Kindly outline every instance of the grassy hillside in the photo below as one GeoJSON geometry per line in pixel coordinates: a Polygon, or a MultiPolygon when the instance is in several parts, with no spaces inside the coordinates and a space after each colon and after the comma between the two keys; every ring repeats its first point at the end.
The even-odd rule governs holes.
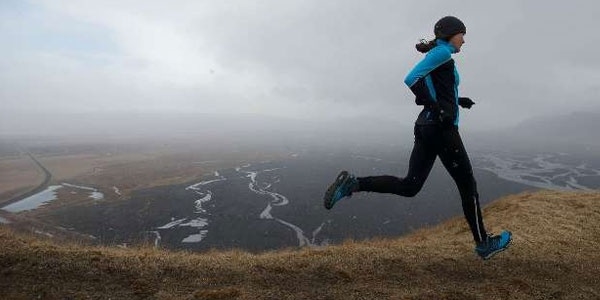
{"type": "Polygon", "coordinates": [[[127,249],[103,248],[73,244],[58,244],[15,233],[0,225],[0,299],[58,298],[139,299],[600,299],[600,193],[540,191],[520,194],[499,199],[484,209],[488,229],[496,232],[503,228],[512,229],[515,241],[510,249],[485,262],[474,255],[469,229],[461,217],[432,228],[423,229],[401,238],[353,242],[317,249],[286,250],[255,255],[239,251],[203,253],[171,252],[149,248],[127,249]]]}

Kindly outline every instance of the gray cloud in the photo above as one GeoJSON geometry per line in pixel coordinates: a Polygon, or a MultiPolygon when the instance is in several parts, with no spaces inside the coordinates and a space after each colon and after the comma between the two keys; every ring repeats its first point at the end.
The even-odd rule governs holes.
{"type": "Polygon", "coordinates": [[[467,24],[466,44],[455,58],[461,77],[461,93],[474,99],[478,104],[470,111],[462,111],[462,126],[483,129],[505,127],[535,116],[599,108],[596,98],[600,89],[600,64],[595,52],[600,40],[594,30],[600,25],[594,15],[600,5],[592,1],[551,2],[523,1],[486,2],[478,1],[400,1],[341,1],[182,1],[175,4],[161,1],[51,1],[1,6],[0,39],[15,41],[0,51],[0,98],[3,107],[2,118],[14,118],[31,111],[46,113],[59,112],[97,111],[255,113],[310,119],[362,116],[399,120],[404,124],[412,123],[419,109],[414,105],[410,91],[403,85],[403,77],[422,56],[413,49],[418,38],[430,38],[433,24],[442,15],[457,15],[467,24]]]}

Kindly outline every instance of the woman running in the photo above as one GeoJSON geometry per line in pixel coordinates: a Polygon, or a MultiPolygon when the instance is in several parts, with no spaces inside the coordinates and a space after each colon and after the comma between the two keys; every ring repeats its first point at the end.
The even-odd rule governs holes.
{"type": "Polygon", "coordinates": [[[467,97],[458,97],[459,76],[451,55],[459,52],[464,42],[466,28],[462,21],[452,16],[447,16],[440,19],[434,26],[435,40],[421,42],[415,46],[419,52],[428,54],[409,72],[404,81],[414,94],[416,104],[424,107],[417,118],[414,129],[415,140],[409,163],[408,174],[403,178],[388,175],[380,176],[356,177],[343,170],[326,192],[324,199],[325,208],[330,209],[341,199],[360,191],[396,194],[407,197],[414,197],[421,189],[430,172],[438,155],[458,187],[462,201],[463,212],[472,232],[475,243],[475,251],[484,261],[508,247],[512,239],[511,231],[503,231],[498,235],[491,235],[485,231],[476,184],[471,164],[458,131],[459,115],[459,106],[469,109],[474,103],[467,97]]]}

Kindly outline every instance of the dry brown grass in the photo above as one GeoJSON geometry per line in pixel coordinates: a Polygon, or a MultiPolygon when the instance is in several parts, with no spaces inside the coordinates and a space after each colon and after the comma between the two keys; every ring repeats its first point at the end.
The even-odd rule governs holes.
{"type": "MultiPolygon", "coordinates": [[[[52,174],[54,182],[59,182],[76,178],[93,175],[113,165],[117,165],[127,163],[135,166],[135,164],[143,165],[156,158],[157,155],[143,154],[125,154],[109,155],[87,154],[78,154],[74,155],[58,155],[43,157],[38,157],[38,159],[52,174]]],[[[26,155],[22,155],[18,157],[4,158],[0,160],[0,201],[9,199],[29,191],[43,181],[44,175],[38,166],[26,155]]]]}
{"type": "Polygon", "coordinates": [[[145,153],[123,154],[85,154],[58,155],[48,156],[41,156],[37,158],[52,174],[54,179],[58,181],[65,180],[96,173],[104,169],[109,166],[127,163],[133,164],[142,162],[153,159],[159,155],[153,155],[145,153]]]}
{"type": "Polygon", "coordinates": [[[111,195],[112,186],[117,186],[124,197],[117,198],[125,198],[131,191],[146,188],[185,183],[217,170],[236,166],[243,162],[282,158],[283,154],[265,153],[253,153],[225,154],[213,155],[209,160],[205,154],[190,152],[149,151],[144,153],[95,154],[59,155],[38,157],[38,159],[52,174],[54,182],[73,181],[88,184],[103,189],[106,195],[111,195]],[[200,161],[214,161],[214,163],[205,163],[199,164],[200,161]]]}
{"type": "Polygon", "coordinates": [[[433,228],[423,229],[401,238],[353,242],[317,249],[284,250],[251,255],[242,251],[212,252],[200,254],[155,250],[151,248],[119,249],[55,243],[20,235],[0,226],[0,289],[4,298],[27,299],[39,297],[45,299],[65,298],[140,299],[600,299],[600,193],[586,193],[541,191],[502,198],[488,206],[484,211],[489,230],[508,228],[514,232],[514,246],[485,263],[475,256],[468,227],[462,218],[456,218],[433,228]]]}
{"type": "Polygon", "coordinates": [[[116,185],[125,196],[134,190],[159,186],[182,184],[218,170],[238,166],[244,162],[282,158],[282,154],[248,152],[237,154],[221,154],[212,159],[206,159],[202,153],[157,153],[142,160],[114,162],[95,169],[95,171],[83,174],[76,180],[91,184],[97,187],[111,188],[116,185]],[[202,161],[212,161],[209,163],[198,163],[202,161]]]}
{"type": "Polygon", "coordinates": [[[96,186],[100,186],[109,187],[116,186],[120,189],[122,194],[126,195],[133,190],[157,186],[178,184],[189,181],[211,171],[204,166],[196,164],[186,158],[182,158],[177,155],[158,155],[137,161],[124,161],[108,164],[96,169],[95,172],[89,172],[76,179],[84,182],[88,182],[96,186]]]}
{"type": "Polygon", "coordinates": [[[0,201],[9,199],[13,197],[28,191],[43,181],[44,175],[37,165],[27,156],[23,155],[24,156],[7,159],[0,159],[0,201]]]}

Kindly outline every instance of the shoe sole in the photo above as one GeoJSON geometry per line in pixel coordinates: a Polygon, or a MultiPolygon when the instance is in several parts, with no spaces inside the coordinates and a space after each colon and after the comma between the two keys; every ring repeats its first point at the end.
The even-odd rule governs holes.
{"type": "Polygon", "coordinates": [[[329,210],[330,209],[334,206],[333,198],[336,188],[343,182],[348,178],[349,174],[347,171],[343,171],[341,172],[340,172],[335,181],[335,182],[330,185],[325,194],[324,199],[324,207],[329,210]]]}
{"type": "Polygon", "coordinates": [[[512,241],[512,232],[509,239],[509,240],[505,247],[504,247],[493,252],[484,257],[482,256],[480,257],[484,260],[488,260],[497,254],[504,251],[505,250],[509,248],[510,245],[511,247],[512,241]]]}

